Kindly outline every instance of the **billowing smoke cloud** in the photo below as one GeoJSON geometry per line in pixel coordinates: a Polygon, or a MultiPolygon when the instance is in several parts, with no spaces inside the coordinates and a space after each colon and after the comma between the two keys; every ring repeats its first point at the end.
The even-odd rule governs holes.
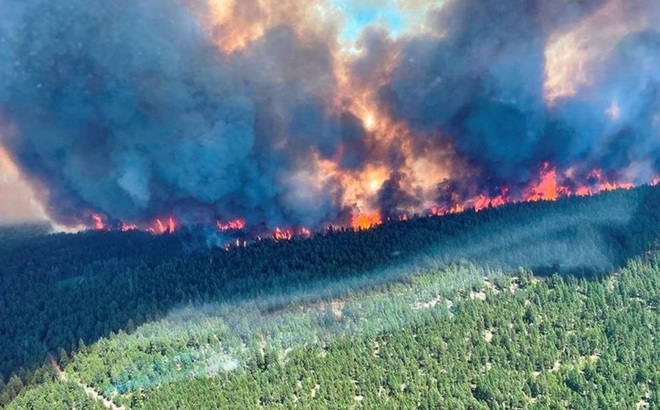
{"type": "Polygon", "coordinates": [[[304,173],[314,173],[314,155],[327,159],[335,155],[344,138],[353,142],[352,167],[359,157],[361,124],[346,113],[333,113],[326,109],[334,93],[332,44],[300,40],[288,26],[272,28],[247,48],[231,55],[222,54],[191,14],[173,1],[142,1],[90,2],[79,0],[26,2],[20,22],[4,29],[13,31],[10,43],[12,65],[3,68],[0,99],[7,128],[5,142],[27,174],[47,188],[49,208],[56,219],[73,223],[85,212],[99,212],[117,219],[133,221],[173,213],[183,220],[210,217],[246,217],[250,223],[315,225],[332,219],[337,211],[336,186],[319,186],[304,173]]]}
{"type": "Polygon", "coordinates": [[[356,44],[357,54],[343,53],[340,20],[327,2],[226,1],[120,0],[111,2],[74,0],[0,0],[0,111],[1,141],[25,176],[31,180],[51,217],[64,224],[90,223],[91,214],[100,214],[110,221],[146,222],[169,215],[184,223],[210,224],[242,218],[252,227],[300,226],[315,227],[346,220],[346,213],[356,209],[378,210],[383,217],[428,209],[436,203],[451,204],[481,195],[494,196],[506,188],[519,197],[547,162],[578,179],[599,168],[613,181],[648,183],[660,170],[659,32],[653,29],[660,16],[660,8],[652,1],[597,0],[573,2],[449,0],[428,10],[425,24],[405,35],[391,36],[383,27],[367,27],[356,44]]]}
{"type": "Polygon", "coordinates": [[[631,2],[613,1],[548,2],[521,0],[490,2],[475,0],[453,0],[428,15],[429,32],[399,40],[386,49],[387,34],[381,32],[381,38],[373,39],[374,31],[365,36],[366,52],[357,64],[356,79],[391,54],[397,55],[390,79],[372,94],[387,115],[418,131],[414,145],[425,146],[434,138],[451,142],[457,151],[482,171],[481,176],[488,187],[525,187],[546,161],[564,167],[579,166],[586,172],[594,168],[605,169],[616,179],[623,174],[634,183],[648,182],[657,171],[660,154],[660,126],[658,67],[660,33],[652,28],[660,16],[658,2],[646,1],[631,2]],[[559,98],[553,99],[553,87],[565,87],[559,98]],[[584,84],[570,84],[583,78],[584,84]],[[569,72],[576,65],[580,72],[569,72]]]}

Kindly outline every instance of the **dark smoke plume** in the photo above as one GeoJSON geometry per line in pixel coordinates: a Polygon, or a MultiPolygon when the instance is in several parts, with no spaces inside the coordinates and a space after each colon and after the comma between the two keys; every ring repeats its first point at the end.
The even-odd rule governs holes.
{"type": "Polygon", "coordinates": [[[425,30],[394,38],[381,28],[367,28],[360,42],[361,54],[340,59],[336,29],[320,30],[319,35],[307,36],[281,13],[260,33],[257,19],[267,18],[268,10],[249,13],[255,2],[244,3],[233,25],[209,28],[202,23],[203,1],[193,6],[174,0],[22,0],[0,0],[0,141],[38,191],[51,218],[66,224],[87,223],[94,212],[113,220],[141,222],[168,214],[193,225],[244,218],[249,226],[321,226],[342,219],[354,204],[344,175],[358,175],[370,165],[386,165],[390,171],[373,192],[373,202],[386,217],[425,206],[421,187],[408,187],[410,179],[436,178],[410,170],[411,157],[427,155],[450,171],[450,177],[438,177],[435,198],[462,198],[477,194],[496,195],[504,185],[514,191],[528,185],[546,161],[565,169],[575,167],[585,175],[596,167],[611,178],[647,183],[660,169],[660,35],[653,22],[660,21],[660,8],[655,1],[450,0],[428,12],[425,30]],[[354,109],[355,96],[346,95],[336,73],[344,63],[349,83],[395,124],[405,124],[409,131],[384,141],[354,109]],[[588,79],[574,84],[574,90],[549,97],[556,71],[585,55],[588,79]],[[587,38],[576,56],[548,52],[561,36],[574,32],[573,41],[587,38]],[[217,38],[241,32],[240,22],[250,23],[253,38],[227,52],[217,38]],[[334,163],[333,175],[324,175],[324,163],[334,163]]]}
{"type": "MultiPolygon", "coordinates": [[[[296,176],[310,165],[313,150],[328,158],[334,156],[345,138],[355,149],[347,155],[346,164],[353,167],[360,157],[361,124],[351,120],[350,114],[328,112],[326,106],[334,93],[333,62],[328,43],[302,43],[287,26],[274,28],[245,50],[228,56],[221,53],[191,15],[173,1],[26,1],[19,20],[7,17],[3,27],[10,36],[3,51],[8,54],[2,74],[0,98],[5,125],[4,141],[26,173],[45,187],[50,211],[57,220],[75,223],[81,211],[100,212],[117,219],[134,221],[174,213],[183,220],[209,217],[246,218],[251,223],[318,225],[335,217],[338,207],[334,186],[311,186],[296,176]]],[[[2,10],[11,9],[15,3],[2,0],[2,10]]]]}
{"type": "MultiPolygon", "coordinates": [[[[628,34],[614,44],[587,43],[582,52],[606,53],[596,67],[588,67],[593,78],[576,94],[559,99],[550,105],[546,97],[547,66],[546,49],[554,36],[586,23],[595,13],[606,14],[609,6],[612,20],[628,18],[632,20],[660,21],[660,6],[651,0],[631,2],[609,1],[552,2],[521,0],[501,1],[453,0],[429,15],[430,33],[402,39],[392,47],[398,55],[390,79],[373,94],[381,106],[392,117],[419,131],[416,145],[427,145],[430,138],[449,139],[459,154],[468,157],[472,164],[480,168],[488,186],[525,186],[546,160],[563,167],[578,165],[587,170],[594,168],[605,169],[615,178],[622,173],[637,183],[649,182],[651,175],[657,173],[660,154],[660,72],[657,68],[660,61],[660,32],[648,27],[631,27],[628,34]],[[615,102],[617,113],[607,117],[608,110],[615,102]]],[[[366,37],[368,51],[358,67],[372,67],[373,63],[383,59],[383,45],[388,40],[366,37]]],[[[584,34],[606,28],[589,26],[584,34]]],[[[364,74],[357,70],[357,78],[364,74]]]]}

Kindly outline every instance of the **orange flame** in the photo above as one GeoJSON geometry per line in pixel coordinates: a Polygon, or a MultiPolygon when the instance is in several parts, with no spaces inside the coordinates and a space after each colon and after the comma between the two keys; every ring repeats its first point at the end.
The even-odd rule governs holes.
{"type": "MultiPolygon", "coordinates": [[[[588,183],[571,189],[567,186],[562,185],[558,180],[559,176],[556,169],[545,163],[541,173],[540,182],[536,185],[531,186],[523,198],[526,201],[551,200],[555,200],[560,197],[573,195],[578,196],[587,196],[596,194],[605,191],[610,191],[618,189],[630,189],[634,187],[634,184],[629,182],[610,182],[603,174],[602,170],[598,169],[594,169],[587,174],[588,183]]],[[[566,178],[566,175],[561,176],[566,178]]]]}
{"type": "Polygon", "coordinates": [[[273,238],[278,241],[281,240],[288,240],[292,239],[294,235],[292,230],[290,229],[284,229],[284,230],[277,227],[273,233],[273,238]]]}
{"type": "MultiPolygon", "coordinates": [[[[525,189],[521,195],[513,197],[509,188],[503,187],[500,194],[493,197],[483,194],[461,199],[457,195],[453,195],[450,203],[443,205],[434,205],[427,208],[429,216],[438,216],[459,213],[467,209],[473,209],[477,211],[500,206],[517,201],[552,201],[562,197],[573,196],[589,196],[604,191],[634,188],[634,183],[621,181],[611,182],[601,169],[594,169],[580,178],[575,178],[575,168],[561,171],[547,162],[540,168],[538,178],[525,189]]],[[[358,231],[370,229],[383,223],[383,218],[379,211],[363,210],[359,205],[354,205],[350,223],[351,228],[358,231]]],[[[156,219],[154,223],[146,229],[138,225],[121,222],[117,229],[124,231],[143,229],[149,232],[161,234],[176,231],[177,223],[173,217],[156,219]]],[[[283,228],[277,227],[269,235],[275,240],[290,240],[296,237],[311,237],[312,231],[306,227],[295,227],[283,228]]],[[[223,232],[243,230],[246,226],[245,219],[236,219],[226,222],[216,221],[217,229],[223,232]]],[[[92,229],[101,230],[116,229],[107,224],[101,214],[92,214],[92,229]]],[[[354,180],[350,182],[366,183],[373,178],[380,178],[379,168],[373,168],[364,175],[371,178],[360,181],[354,180]]],[[[236,239],[226,245],[226,249],[233,247],[243,247],[248,245],[248,241],[236,239]]],[[[406,221],[417,209],[406,209],[395,219],[406,221]]],[[[652,186],[660,184],[660,176],[651,181],[652,186]]]]}
{"type": "Polygon", "coordinates": [[[372,212],[368,213],[359,213],[352,215],[351,227],[357,230],[362,230],[369,229],[382,223],[381,215],[377,212],[372,212]]]}
{"type": "Polygon", "coordinates": [[[441,216],[449,214],[454,214],[463,212],[465,209],[464,205],[457,204],[449,207],[439,206],[434,206],[430,208],[429,212],[429,216],[441,216]]]}
{"type": "Polygon", "coordinates": [[[540,182],[536,185],[530,187],[523,199],[527,201],[534,201],[547,200],[554,201],[560,196],[569,194],[569,191],[565,188],[559,185],[557,181],[557,173],[556,168],[551,167],[549,163],[545,162],[543,165],[540,176],[540,182]]]}
{"type": "Polygon", "coordinates": [[[236,231],[244,229],[246,225],[245,220],[241,219],[237,219],[224,223],[220,221],[216,221],[216,225],[219,230],[223,232],[232,231],[236,231]]]}
{"type": "Polygon", "coordinates": [[[92,216],[93,222],[93,228],[96,230],[105,230],[106,226],[101,215],[97,214],[93,214],[92,216]]]}
{"type": "Polygon", "coordinates": [[[124,232],[135,230],[139,229],[138,228],[138,226],[134,224],[129,224],[121,222],[121,230],[124,232]]]}
{"type": "Polygon", "coordinates": [[[155,223],[150,227],[147,231],[154,233],[162,234],[167,233],[173,233],[176,229],[176,223],[172,217],[170,217],[164,222],[160,219],[156,219],[155,223]]]}
{"type": "Polygon", "coordinates": [[[475,211],[479,211],[491,207],[497,207],[502,206],[510,202],[509,193],[509,189],[505,187],[500,195],[492,198],[485,195],[480,195],[474,202],[474,207],[475,211]]]}

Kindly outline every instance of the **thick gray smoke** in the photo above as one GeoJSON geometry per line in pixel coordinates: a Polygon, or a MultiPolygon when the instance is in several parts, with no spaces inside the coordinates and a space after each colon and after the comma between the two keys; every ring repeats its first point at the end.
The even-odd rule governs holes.
{"type": "MultiPolygon", "coordinates": [[[[401,147],[383,145],[342,102],[336,76],[337,38],[303,37],[285,23],[270,29],[246,47],[233,53],[220,52],[213,33],[202,27],[189,8],[174,0],[57,0],[0,0],[0,122],[2,143],[44,199],[48,213],[62,223],[88,222],[92,212],[120,221],[146,221],[169,214],[188,224],[245,218],[250,226],[319,226],[336,220],[347,211],[340,179],[316,179],[318,159],[332,159],[342,170],[361,170],[367,163],[391,163],[391,174],[374,199],[386,216],[423,203],[405,185],[401,147]]],[[[454,177],[438,186],[438,201],[462,191],[493,193],[503,186],[525,187],[545,162],[586,173],[599,167],[612,179],[646,183],[660,168],[660,34],[653,23],[660,20],[660,8],[655,0],[546,1],[542,0],[449,0],[428,13],[427,31],[392,39],[384,29],[368,28],[362,38],[363,52],[348,65],[352,83],[369,90],[381,111],[413,130],[404,145],[414,153],[438,152],[443,164],[450,146],[460,159],[452,162],[454,177]],[[575,91],[548,101],[548,46],[561,34],[577,29],[575,41],[623,20],[629,23],[578,48],[579,53],[599,56],[587,66],[589,79],[577,85],[575,91]]]]}
{"type": "Polygon", "coordinates": [[[245,50],[228,56],[221,54],[188,12],[171,0],[121,1],[97,1],[77,0],[16,2],[1,0],[3,39],[0,97],[4,127],[4,141],[26,173],[46,188],[49,211],[61,221],[74,223],[85,212],[99,212],[120,220],[137,221],[172,213],[186,222],[210,222],[206,218],[247,218],[249,223],[259,223],[312,226],[333,219],[338,211],[336,187],[311,186],[295,177],[299,171],[310,168],[313,150],[328,158],[335,155],[344,138],[356,149],[342,162],[348,167],[359,165],[361,124],[348,113],[332,114],[325,108],[334,94],[333,63],[328,44],[301,42],[286,26],[273,29],[245,50]]]}
{"type": "Polygon", "coordinates": [[[594,168],[604,169],[613,181],[623,177],[638,183],[646,183],[660,168],[660,70],[660,33],[654,28],[660,20],[660,5],[655,1],[543,1],[515,0],[507,1],[453,0],[428,15],[429,33],[405,38],[392,43],[385,32],[369,31],[363,39],[368,51],[355,65],[356,78],[361,78],[390,52],[398,54],[391,78],[373,94],[387,113],[418,131],[416,146],[427,147],[430,139],[449,141],[483,173],[484,183],[490,187],[525,185],[546,161],[562,167],[577,166],[586,172],[594,168]],[[566,58],[566,62],[559,65],[560,70],[585,54],[598,56],[598,63],[583,68],[587,73],[572,73],[591,77],[572,95],[566,95],[550,104],[546,95],[548,57],[545,52],[555,36],[587,24],[575,37],[567,39],[557,58],[566,58]],[[609,38],[602,34],[625,21],[630,21],[629,26],[609,38]],[[570,57],[572,43],[584,42],[575,48],[579,55],[570,57]],[[588,27],[589,19],[596,15],[600,19],[588,27]]]}

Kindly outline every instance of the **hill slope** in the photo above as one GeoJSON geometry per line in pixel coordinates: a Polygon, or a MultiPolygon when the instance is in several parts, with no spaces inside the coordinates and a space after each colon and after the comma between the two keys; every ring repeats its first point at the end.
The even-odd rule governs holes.
{"type": "MultiPolygon", "coordinates": [[[[409,281],[298,310],[256,314],[252,307],[190,306],[179,313],[126,334],[122,332],[83,349],[67,366],[70,377],[81,381],[130,409],[328,408],[474,408],[630,408],[660,405],[657,393],[660,383],[660,314],[660,254],[655,253],[644,261],[634,261],[615,275],[591,280],[557,276],[542,280],[525,271],[519,276],[490,280],[461,291],[441,288],[447,274],[468,273],[439,271],[414,277],[409,281]],[[236,324],[237,315],[253,323],[236,324]]],[[[86,397],[82,390],[71,388],[54,396],[51,392],[61,383],[49,382],[20,395],[7,409],[41,409],[64,408],[64,403],[83,403],[86,397]]]]}
{"type": "Polygon", "coordinates": [[[355,405],[450,406],[451,400],[480,407],[506,397],[513,405],[559,399],[576,404],[639,402],[658,385],[645,374],[657,374],[657,336],[648,330],[657,327],[658,258],[630,265],[612,291],[608,273],[646,251],[660,238],[660,188],[647,187],[584,198],[570,198],[553,203],[522,204],[440,218],[423,218],[389,224],[364,232],[331,232],[306,240],[264,242],[228,251],[197,246],[205,241],[191,231],[157,237],[138,232],[40,236],[10,247],[0,247],[3,308],[0,312],[2,372],[8,375],[0,404],[11,402],[25,384],[43,385],[19,396],[9,408],[21,408],[36,397],[54,397],[46,391],[61,389],[49,364],[44,366],[46,351],[56,352],[72,377],[131,408],[209,408],[222,401],[251,408],[257,404],[306,407],[355,405]],[[615,364],[626,364],[621,377],[627,380],[639,370],[641,376],[625,388],[586,393],[596,380],[580,391],[567,387],[565,378],[579,379],[594,356],[604,355],[615,346],[634,346],[635,363],[622,362],[620,351],[610,352],[615,364]],[[546,393],[515,395],[513,387],[531,386],[527,372],[537,375],[546,393]],[[533,284],[530,278],[546,278],[557,271],[565,276],[533,284]],[[328,403],[330,392],[343,392],[342,402],[328,403]],[[442,390],[438,380],[451,380],[449,391],[442,390]],[[598,312],[612,312],[610,323],[598,312]],[[519,383],[499,387],[499,380],[519,383]],[[70,365],[70,352],[80,351],[70,365]]]}

